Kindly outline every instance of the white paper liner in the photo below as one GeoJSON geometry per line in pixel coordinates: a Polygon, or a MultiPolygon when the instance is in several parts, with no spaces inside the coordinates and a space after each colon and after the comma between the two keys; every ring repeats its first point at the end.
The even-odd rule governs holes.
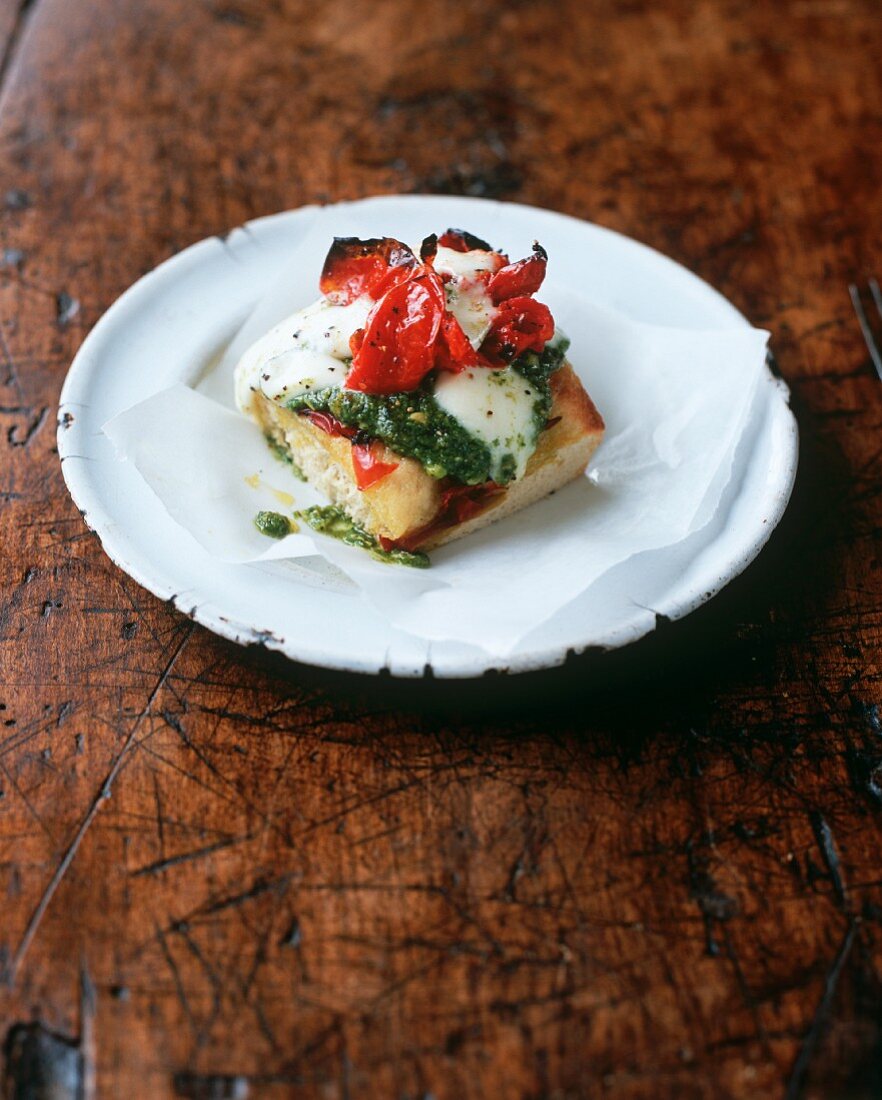
{"type": "Polygon", "coordinates": [[[212,556],[232,563],[294,558],[307,567],[327,570],[326,561],[344,572],[395,627],[429,640],[466,642],[500,657],[612,569],[633,557],[679,544],[712,520],[732,472],[736,447],[748,424],[752,402],[764,365],[767,333],[745,327],[708,331],[674,329],[637,323],[597,306],[560,287],[542,288],[559,324],[572,340],[569,358],[607,423],[606,437],[585,477],[537,504],[482,531],[433,552],[429,571],[390,566],[306,528],[275,543],[255,530],[252,519],[260,508],[286,512],[324,501],[271,454],[258,427],[232,409],[232,370],[242,350],[280,319],[311,299],[304,275],[291,274],[263,298],[219,362],[194,390],[177,384],[118,415],[103,427],[121,457],[132,462],[175,520],[212,556]]]}

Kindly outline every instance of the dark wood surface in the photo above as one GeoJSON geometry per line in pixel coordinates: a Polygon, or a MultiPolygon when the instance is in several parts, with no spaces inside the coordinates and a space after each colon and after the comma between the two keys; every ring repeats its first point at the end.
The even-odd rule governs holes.
{"type": "Polygon", "coordinates": [[[846,283],[882,272],[882,18],[877,0],[441,2],[434,0],[1,0],[0,5],[0,450],[0,934],[3,1097],[538,1098],[878,1097],[882,1092],[882,728],[879,681],[881,392],[851,312],[846,283]],[[251,217],[311,202],[394,192],[441,191],[516,199],[579,215],[646,241],[697,271],[772,334],[803,433],[800,475],[791,509],[760,560],[707,607],[627,651],[510,682],[399,684],[319,672],[219,640],[152,597],[108,562],[66,494],[54,446],[54,412],[65,371],[84,335],[121,290],[173,252],[251,217]]]}

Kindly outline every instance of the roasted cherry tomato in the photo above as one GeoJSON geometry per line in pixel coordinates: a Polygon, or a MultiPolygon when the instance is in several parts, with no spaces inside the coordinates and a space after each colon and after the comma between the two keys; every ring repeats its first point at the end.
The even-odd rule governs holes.
{"type": "Polygon", "coordinates": [[[493,365],[503,365],[512,361],[525,351],[541,352],[554,333],[554,322],[548,307],[528,297],[515,297],[502,302],[499,306],[491,331],[482,344],[480,351],[493,365]]]}
{"type": "Polygon", "coordinates": [[[408,278],[418,262],[411,249],[405,244],[393,238],[362,239],[356,238],[335,238],[326,258],[319,285],[322,293],[336,304],[344,305],[366,293],[377,299],[394,284],[408,278]]]}
{"type": "Polygon", "coordinates": [[[436,366],[440,369],[456,373],[468,368],[482,365],[479,357],[455,316],[445,310],[436,347],[436,366]]]}
{"type": "Polygon", "coordinates": [[[473,486],[463,485],[454,485],[444,491],[438,518],[434,521],[448,524],[463,523],[483,510],[488,500],[503,491],[504,487],[498,485],[491,480],[482,484],[473,486]]]}
{"type": "Polygon", "coordinates": [[[432,274],[425,274],[393,286],[375,305],[368,316],[364,335],[344,384],[346,388],[374,394],[391,394],[415,389],[434,365],[435,347],[445,310],[444,292],[438,277],[432,274]]]}
{"type": "Polygon", "coordinates": [[[315,426],[330,435],[351,438],[356,435],[357,429],[349,427],[343,424],[329,413],[313,410],[304,410],[302,414],[315,426]]]}
{"type": "Polygon", "coordinates": [[[420,249],[420,258],[423,263],[430,266],[433,264],[439,242],[437,234],[431,234],[422,241],[420,249]]]}
{"type": "Polygon", "coordinates": [[[352,459],[354,473],[359,490],[365,490],[398,468],[399,463],[387,463],[382,461],[379,456],[383,451],[382,445],[377,440],[367,443],[352,443],[352,459]]]}
{"type": "Polygon", "coordinates": [[[494,303],[498,304],[512,298],[532,295],[539,289],[545,277],[547,265],[547,253],[537,242],[533,247],[533,256],[502,267],[490,277],[487,286],[488,291],[494,303]]]}
{"type": "Polygon", "coordinates": [[[438,245],[459,252],[467,252],[473,250],[493,251],[490,245],[486,242],[465,230],[449,228],[437,240],[438,245]]]}

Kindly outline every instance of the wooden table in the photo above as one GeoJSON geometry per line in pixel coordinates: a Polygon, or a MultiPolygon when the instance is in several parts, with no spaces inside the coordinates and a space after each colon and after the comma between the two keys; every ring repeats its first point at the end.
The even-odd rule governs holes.
{"type": "Polygon", "coordinates": [[[882,28],[878,0],[441,1],[433,0],[0,0],[0,375],[2,540],[0,626],[0,941],[3,965],[4,1097],[556,1098],[878,1097],[882,1088],[882,730],[878,660],[882,605],[881,386],[870,367],[847,296],[848,281],[882,273],[882,28]],[[107,560],[65,492],[55,448],[54,412],[63,375],[86,331],[129,283],[183,246],[259,215],[316,201],[420,190],[504,197],[558,209],[627,233],[686,263],[771,332],[803,432],[800,476],[791,509],[760,560],[707,607],[629,650],[510,682],[409,684],[324,673],[217,639],[141,589],[107,560]]]}

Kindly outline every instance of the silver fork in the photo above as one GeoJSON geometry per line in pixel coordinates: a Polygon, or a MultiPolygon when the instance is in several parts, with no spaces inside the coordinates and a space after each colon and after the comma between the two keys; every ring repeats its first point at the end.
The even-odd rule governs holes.
{"type": "MultiPolygon", "coordinates": [[[[880,342],[874,334],[871,324],[864,307],[860,291],[857,285],[849,284],[849,292],[852,302],[869,354],[877,373],[882,381],[882,349],[880,349],[880,342]]],[[[869,292],[880,320],[882,320],[882,292],[877,281],[874,277],[868,282],[869,292]]]]}

